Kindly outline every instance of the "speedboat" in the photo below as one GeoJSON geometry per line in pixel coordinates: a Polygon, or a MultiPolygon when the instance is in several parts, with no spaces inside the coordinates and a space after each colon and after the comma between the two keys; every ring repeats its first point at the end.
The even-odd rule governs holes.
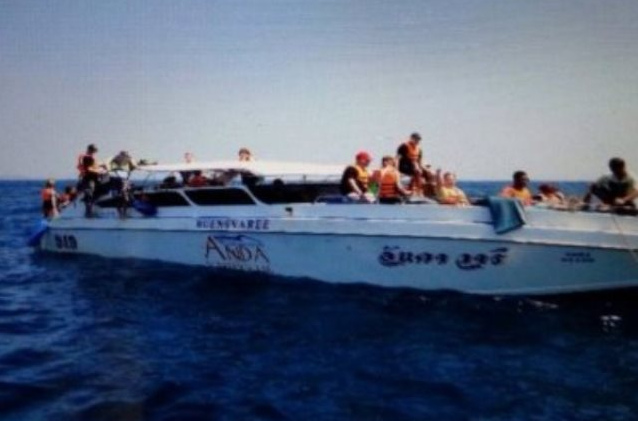
{"type": "Polygon", "coordinates": [[[630,215],[523,207],[515,200],[498,199],[467,207],[457,207],[428,202],[389,205],[350,203],[339,195],[340,166],[295,163],[226,161],[218,162],[144,166],[134,171],[131,177],[133,204],[123,216],[118,210],[118,200],[106,194],[95,202],[93,217],[87,218],[81,202],[66,208],[37,233],[32,242],[42,250],[55,253],[98,255],[109,258],[136,258],[238,271],[267,273],[296,279],[307,278],[336,283],[358,283],[429,290],[450,290],[481,294],[556,294],[633,287],[638,285],[638,217],[630,215]],[[210,183],[202,187],[189,187],[182,182],[194,171],[203,171],[210,183]]]}

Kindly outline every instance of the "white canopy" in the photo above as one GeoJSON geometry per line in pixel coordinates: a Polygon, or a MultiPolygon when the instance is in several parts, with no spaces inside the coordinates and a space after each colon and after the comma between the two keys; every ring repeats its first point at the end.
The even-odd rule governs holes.
{"type": "Polygon", "coordinates": [[[200,170],[205,171],[229,171],[248,172],[255,175],[262,176],[298,176],[327,177],[340,175],[346,166],[344,166],[310,163],[292,162],[256,161],[215,161],[211,162],[200,162],[169,164],[148,165],[140,166],[138,171],[157,172],[175,172],[200,170]]]}

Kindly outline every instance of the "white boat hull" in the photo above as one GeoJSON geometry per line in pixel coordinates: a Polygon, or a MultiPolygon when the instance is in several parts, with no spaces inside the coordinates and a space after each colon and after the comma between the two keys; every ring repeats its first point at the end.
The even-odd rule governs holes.
{"type": "MultiPolygon", "coordinates": [[[[637,243],[635,233],[613,232],[619,221],[599,219],[594,230],[575,230],[563,221],[556,222],[563,228],[559,236],[555,227],[542,227],[545,214],[538,217],[541,227],[525,227],[512,234],[497,236],[485,219],[485,210],[462,210],[444,209],[446,213],[465,212],[465,222],[443,223],[435,218],[425,221],[407,219],[399,223],[381,217],[390,207],[370,205],[382,209],[378,219],[343,219],[339,216],[304,218],[304,208],[300,208],[301,217],[259,217],[247,215],[234,218],[210,217],[166,219],[159,229],[156,218],[133,218],[121,221],[116,218],[55,220],[41,240],[41,248],[53,252],[90,254],[113,258],[136,258],[215,268],[267,273],[296,278],[309,278],[336,283],[366,283],[388,287],[405,287],[426,290],[449,290],[485,294],[549,294],[629,287],[638,286],[637,243]],[[593,236],[599,239],[595,245],[589,240],[593,236]]],[[[630,230],[635,218],[620,221],[630,230]]],[[[553,212],[559,219],[569,215],[553,212]]]]}

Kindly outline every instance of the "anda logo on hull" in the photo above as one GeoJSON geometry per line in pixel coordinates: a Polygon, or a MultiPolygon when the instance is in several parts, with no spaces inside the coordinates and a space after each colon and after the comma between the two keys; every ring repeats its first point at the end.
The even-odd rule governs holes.
{"type": "Polygon", "coordinates": [[[206,240],[205,257],[208,263],[213,266],[231,269],[254,271],[261,271],[270,272],[270,261],[264,245],[260,240],[244,235],[217,235],[213,236],[208,236],[206,240]]]}

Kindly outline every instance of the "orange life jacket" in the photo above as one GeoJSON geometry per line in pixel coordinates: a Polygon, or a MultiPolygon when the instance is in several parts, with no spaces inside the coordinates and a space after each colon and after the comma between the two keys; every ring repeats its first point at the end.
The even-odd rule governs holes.
{"type": "Polygon", "coordinates": [[[357,172],[357,182],[366,190],[368,189],[370,176],[366,169],[359,166],[360,165],[355,165],[354,167],[357,172]]]}
{"type": "Polygon", "coordinates": [[[379,198],[395,198],[399,196],[399,192],[397,186],[399,179],[397,171],[392,168],[381,170],[379,182],[379,198]]]}
{"type": "Polygon", "coordinates": [[[47,188],[42,189],[41,193],[41,197],[43,202],[52,202],[53,199],[55,195],[55,190],[49,187],[47,188]]]}
{"type": "Polygon", "coordinates": [[[421,153],[421,150],[418,144],[416,144],[410,141],[409,141],[404,144],[406,146],[407,150],[407,159],[414,162],[418,161],[421,153]]]}

